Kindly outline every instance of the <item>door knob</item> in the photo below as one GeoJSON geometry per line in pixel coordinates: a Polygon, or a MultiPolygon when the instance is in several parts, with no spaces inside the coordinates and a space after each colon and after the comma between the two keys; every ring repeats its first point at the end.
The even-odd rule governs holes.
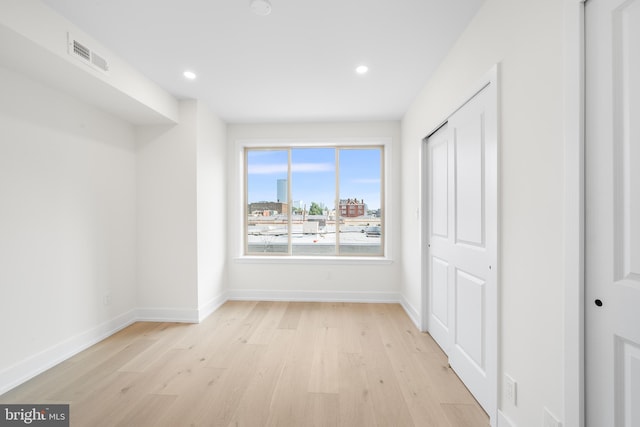
{"type": "Polygon", "coordinates": [[[596,306],[600,307],[604,304],[603,303],[600,299],[596,299],[594,302],[596,306]]]}

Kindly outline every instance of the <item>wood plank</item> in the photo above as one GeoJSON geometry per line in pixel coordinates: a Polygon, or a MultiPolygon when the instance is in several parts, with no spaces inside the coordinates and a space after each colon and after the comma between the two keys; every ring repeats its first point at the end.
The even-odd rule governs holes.
{"type": "Polygon", "coordinates": [[[87,395],[93,395],[104,383],[114,377],[114,373],[131,359],[154,343],[154,341],[145,338],[141,338],[130,343],[125,348],[114,354],[111,357],[96,365],[92,365],[89,360],[84,360],[78,368],[81,373],[79,376],[73,375],[67,381],[62,381],[56,389],[51,392],[52,398],[58,400],[76,401],[87,395]]]}
{"type": "Polygon", "coordinates": [[[234,415],[230,422],[231,426],[259,426],[266,425],[269,418],[273,396],[284,367],[286,357],[293,342],[294,329],[277,329],[263,357],[258,364],[256,371],[242,398],[234,415]]]}
{"type": "Polygon", "coordinates": [[[412,342],[407,342],[404,332],[398,332],[388,312],[379,318],[378,327],[385,351],[398,378],[401,391],[415,425],[419,426],[432,427],[448,426],[447,419],[440,405],[442,399],[449,397],[438,393],[432,393],[433,389],[420,373],[421,369],[418,362],[414,357],[412,342]]]}
{"type": "Polygon", "coordinates": [[[169,411],[171,406],[177,398],[177,396],[159,395],[150,394],[144,396],[141,400],[139,404],[132,408],[123,415],[119,421],[111,424],[120,427],[143,426],[151,426],[158,425],[169,411]]]}
{"type": "Polygon", "coordinates": [[[266,345],[270,344],[288,308],[288,302],[273,302],[268,312],[250,336],[248,340],[248,344],[266,345]]]}
{"type": "Polygon", "coordinates": [[[365,304],[353,303],[344,303],[338,313],[339,321],[339,336],[338,351],[344,353],[361,353],[362,349],[360,342],[360,335],[365,334],[369,326],[366,319],[367,313],[362,309],[365,308],[365,304]]]}
{"type": "Polygon", "coordinates": [[[338,416],[340,425],[344,426],[361,427],[376,426],[374,415],[373,403],[371,397],[371,387],[368,381],[362,354],[350,353],[339,353],[339,376],[340,380],[338,397],[339,401],[339,409],[338,416]]]}
{"type": "Polygon", "coordinates": [[[339,335],[338,330],[334,328],[323,327],[317,329],[315,341],[313,347],[313,351],[308,391],[318,393],[338,393],[339,384],[338,367],[338,339],[339,335]]]}
{"type": "Polygon", "coordinates": [[[452,427],[476,427],[489,426],[490,424],[488,416],[481,410],[477,404],[442,404],[443,409],[449,422],[452,427]]]}
{"type": "Polygon", "coordinates": [[[377,304],[369,305],[371,322],[376,326],[360,337],[363,350],[363,357],[367,380],[370,385],[376,423],[382,426],[393,425],[410,426],[414,425],[407,403],[403,396],[397,376],[387,354],[378,330],[378,320],[380,316],[380,308],[377,304]]]}
{"type": "Polygon", "coordinates": [[[242,398],[246,393],[250,384],[256,375],[257,368],[266,352],[266,346],[246,344],[244,350],[238,353],[234,363],[227,368],[219,380],[190,401],[190,410],[188,416],[181,418],[182,425],[206,425],[227,426],[236,413],[242,398]]]}
{"type": "Polygon", "coordinates": [[[194,420],[202,415],[202,412],[206,412],[209,405],[216,404],[214,402],[204,399],[210,389],[214,387],[222,381],[222,377],[226,373],[226,369],[214,369],[201,366],[194,369],[189,381],[185,381],[180,384],[181,388],[177,390],[176,399],[166,414],[156,425],[159,427],[170,427],[195,425],[194,420]]]}
{"type": "Polygon", "coordinates": [[[402,338],[402,342],[408,352],[428,353],[435,352],[442,352],[440,348],[430,335],[419,331],[399,304],[385,304],[383,307],[385,311],[387,321],[393,326],[396,333],[402,338]]]}
{"type": "Polygon", "coordinates": [[[249,338],[257,328],[272,306],[273,302],[258,302],[253,308],[245,317],[234,322],[230,322],[221,326],[217,331],[216,337],[210,343],[207,349],[207,359],[206,366],[212,368],[226,368],[234,364],[237,357],[237,353],[245,349],[248,343],[249,338]],[[224,346],[220,346],[220,342],[225,342],[224,346]]]}
{"type": "Polygon", "coordinates": [[[304,303],[291,302],[287,304],[287,308],[279,324],[278,328],[283,329],[297,329],[300,319],[302,313],[304,309],[304,303]]]}
{"type": "Polygon", "coordinates": [[[139,372],[143,372],[151,366],[176,344],[176,343],[184,334],[188,328],[186,324],[167,323],[163,327],[153,332],[153,334],[145,335],[146,338],[155,340],[155,342],[129,360],[129,361],[119,368],[119,371],[139,372]]]}
{"type": "Polygon", "coordinates": [[[144,394],[138,395],[137,391],[132,388],[140,374],[128,372],[115,372],[98,384],[93,384],[93,392],[88,394],[79,394],[78,399],[70,402],[70,421],[71,425],[109,426],[114,424],[113,417],[128,409],[132,409],[140,404],[139,400],[144,394]]]}
{"type": "MultiPolygon", "coordinates": [[[[316,339],[317,329],[313,327],[314,323],[309,312],[305,310],[300,313],[298,327],[295,331],[292,344],[273,396],[270,415],[266,426],[294,426],[303,425],[305,421],[306,393],[307,394],[313,356],[313,347],[316,339]]],[[[304,307],[308,307],[305,302],[304,307]]]]}
{"type": "Polygon", "coordinates": [[[305,407],[305,421],[303,425],[307,427],[334,427],[339,425],[338,418],[338,394],[316,393],[308,393],[307,395],[305,407]]]}

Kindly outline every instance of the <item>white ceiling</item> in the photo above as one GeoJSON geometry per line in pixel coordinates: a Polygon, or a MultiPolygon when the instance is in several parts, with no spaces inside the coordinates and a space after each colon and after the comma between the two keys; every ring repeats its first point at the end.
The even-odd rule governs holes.
{"type": "Polygon", "coordinates": [[[195,98],[203,100],[224,120],[231,123],[326,121],[399,120],[403,114],[483,2],[478,0],[271,0],[273,11],[267,16],[254,15],[249,8],[249,0],[42,0],[47,4],[116,53],[137,69],[178,98],[195,98]],[[197,80],[187,81],[181,74],[188,69],[197,73],[197,80]],[[370,72],[359,76],[354,70],[359,64],[367,64],[370,72]]]}

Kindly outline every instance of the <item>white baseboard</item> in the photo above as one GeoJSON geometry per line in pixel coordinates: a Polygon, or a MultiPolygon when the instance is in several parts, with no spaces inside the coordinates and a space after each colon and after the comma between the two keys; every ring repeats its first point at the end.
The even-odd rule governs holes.
{"type": "Polygon", "coordinates": [[[69,338],[24,360],[5,369],[0,372],[0,395],[23,383],[58,364],[130,325],[136,321],[135,311],[131,310],[99,325],[85,332],[69,338]]]}
{"type": "Polygon", "coordinates": [[[335,291],[284,291],[262,290],[233,289],[227,292],[227,296],[228,300],[270,301],[293,301],[326,302],[352,302],[375,303],[400,303],[400,297],[398,293],[390,292],[357,292],[335,291]]]}
{"type": "Polygon", "coordinates": [[[225,303],[229,299],[226,292],[212,299],[198,309],[198,314],[199,316],[198,321],[201,322],[206,318],[213,313],[225,303]]]}
{"type": "Polygon", "coordinates": [[[198,309],[191,309],[183,308],[185,309],[167,308],[138,308],[136,311],[136,321],[159,322],[195,323],[199,323],[200,318],[198,309]]]}
{"type": "Polygon", "coordinates": [[[414,306],[410,304],[404,296],[405,295],[400,295],[400,303],[403,308],[411,320],[420,332],[422,331],[421,324],[421,317],[419,313],[414,306]]]}

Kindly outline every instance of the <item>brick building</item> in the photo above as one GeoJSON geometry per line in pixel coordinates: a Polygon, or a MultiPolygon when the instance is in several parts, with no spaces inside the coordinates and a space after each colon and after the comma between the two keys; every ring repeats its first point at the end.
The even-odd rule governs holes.
{"type": "Polygon", "coordinates": [[[355,217],[364,216],[366,213],[366,205],[363,200],[359,200],[354,198],[355,199],[341,199],[339,205],[339,211],[341,217],[355,217]]]}

